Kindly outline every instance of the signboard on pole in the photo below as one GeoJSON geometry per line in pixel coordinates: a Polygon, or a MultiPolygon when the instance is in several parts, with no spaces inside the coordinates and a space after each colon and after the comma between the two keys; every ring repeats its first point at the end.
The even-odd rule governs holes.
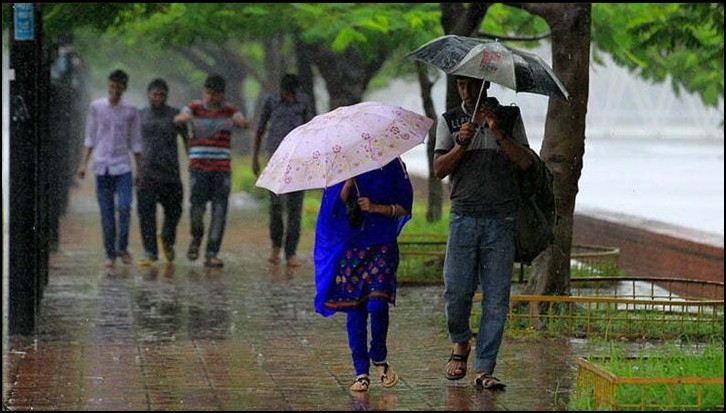
{"type": "Polygon", "coordinates": [[[34,19],[35,17],[33,3],[14,3],[14,40],[19,41],[23,41],[34,40],[35,23],[34,19]]]}

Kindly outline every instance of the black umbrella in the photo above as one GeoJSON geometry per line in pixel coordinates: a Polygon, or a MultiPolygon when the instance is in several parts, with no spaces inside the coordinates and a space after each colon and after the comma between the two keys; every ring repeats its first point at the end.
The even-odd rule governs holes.
{"type": "Polygon", "coordinates": [[[567,100],[569,95],[565,88],[545,61],[535,54],[509,47],[495,41],[452,35],[446,35],[433,40],[405,56],[411,59],[418,60],[436,67],[450,75],[457,75],[487,80],[520,92],[526,92],[552,96],[567,100]]]}

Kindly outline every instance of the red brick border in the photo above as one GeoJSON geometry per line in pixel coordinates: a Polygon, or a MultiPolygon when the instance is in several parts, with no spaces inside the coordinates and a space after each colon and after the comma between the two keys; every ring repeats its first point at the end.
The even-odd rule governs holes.
{"type": "MultiPolygon", "coordinates": [[[[619,266],[631,276],[670,277],[724,282],[724,261],[723,236],[691,230],[655,221],[642,219],[622,214],[591,210],[584,213],[576,214],[574,218],[573,235],[574,244],[590,244],[616,247],[620,249],[619,266]]],[[[723,290],[707,298],[724,299],[723,290]]]]}

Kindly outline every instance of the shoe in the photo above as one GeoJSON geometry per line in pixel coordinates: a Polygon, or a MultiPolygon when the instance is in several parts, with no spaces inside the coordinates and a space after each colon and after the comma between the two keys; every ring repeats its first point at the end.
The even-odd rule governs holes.
{"type": "Polygon", "coordinates": [[[120,251],[117,255],[121,260],[124,264],[129,265],[133,262],[133,259],[131,255],[128,251],[120,251]]]}
{"type": "Polygon", "coordinates": [[[287,257],[286,262],[287,260],[287,266],[290,267],[299,267],[301,264],[299,260],[295,255],[290,255],[292,256],[287,257]]]}
{"type": "Polygon", "coordinates": [[[210,268],[220,268],[224,266],[224,264],[222,260],[216,257],[211,257],[206,260],[204,266],[210,268]]]}
{"type": "Polygon", "coordinates": [[[115,259],[109,259],[111,258],[107,259],[106,258],[104,265],[106,269],[111,269],[114,267],[115,263],[115,259]]]}
{"type": "Polygon", "coordinates": [[[173,262],[175,258],[175,251],[173,246],[164,244],[162,250],[164,255],[166,259],[169,263],[173,262]]]}
{"type": "Polygon", "coordinates": [[[157,257],[152,254],[146,253],[137,263],[138,266],[143,267],[148,267],[152,265],[157,261],[157,257]]]}
{"type": "Polygon", "coordinates": [[[189,246],[187,253],[187,258],[191,261],[196,261],[199,255],[199,251],[200,243],[196,241],[192,241],[192,242],[189,246]]]}
{"type": "Polygon", "coordinates": [[[507,386],[497,378],[486,372],[481,372],[477,374],[474,383],[475,386],[480,389],[497,390],[504,390],[507,386]]]}
{"type": "Polygon", "coordinates": [[[370,378],[366,375],[360,375],[356,379],[350,387],[350,391],[359,392],[367,392],[370,386],[370,378]]]}
{"type": "Polygon", "coordinates": [[[280,248],[278,247],[273,247],[270,256],[268,257],[268,261],[273,264],[279,264],[280,262],[280,256],[279,258],[280,252],[280,248]]]}
{"type": "Polygon", "coordinates": [[[470,346],[465,354],[456,354],[452,351],[448,360],[447,366],[446,377],[449,380],[459,380],[465,377],[467,373],[467,368],[468,358],[471,351],[471,346],[470,346]],[[459,373],[450,374],[448,371],[448,364],[452,362],[462,363],[462,366],[455,370],[459,373]]]}
{"type": "Polygon", "coordinates": [[[395,386],[399,380],[399,377],[396,371],[391,368],[388,363],[384,361],[379,363],[373,362],[373,364],[376,369],[377,373],[380,378],[381,385],[386,388],[389,388],[395,386]]]}

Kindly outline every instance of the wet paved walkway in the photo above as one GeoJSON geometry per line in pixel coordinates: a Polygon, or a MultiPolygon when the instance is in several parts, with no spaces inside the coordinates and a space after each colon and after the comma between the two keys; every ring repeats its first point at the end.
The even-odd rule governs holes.
{"type": "MultiPolygon", "coordinates": [[[[562,409],[575,376],[575,356],[584,351],[582,343],[560,339],[504,338],[496,373],[509,386],[506,392],[477,391],[471,384],[473,373],[460,382],[450,382],[442,375],[450,347],[445,332],[441,286],[400,286],[397,306],[392,308],[389,338],[389,360],[402,376],[398,386],[385,390],[374,383],[368,394],[353,394],[348,391],[353,375],[342,313],[325,319],[312,311],[314,288],[310,258],[311,234],[306,234],[300,247],[304,265],[292,272],[284,265],[270,267],[265,260],[269,249],[265,210],[231,209],[221,256],[227,264],[223,270],[207,270],[200,262],[192,263],[183,255],[189,240],[186,211],[179,228],[176,264],[146,268],[120,265],[110,274],[104,270],[98,211],[89,180],[74,191],[70,209],[62,223],[60,251],[51,258],[50,282],[44,293],[37,337],[11,337],[3,362],[3,403],[13,410],[545,410],[562,409]]],[[[133,215],[130,250],[138,257],[140,250],[138,220],[133,215]]]]}

